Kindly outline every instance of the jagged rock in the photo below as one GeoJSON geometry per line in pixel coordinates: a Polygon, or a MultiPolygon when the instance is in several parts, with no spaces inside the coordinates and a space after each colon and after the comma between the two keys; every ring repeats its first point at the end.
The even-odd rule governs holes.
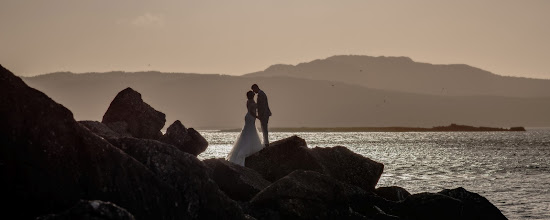
{"type": "Polygon", "coordinates": [[[165,134],[160,138],[160,141],[166,143],[173,145],[179,148],[184,146],[185,139],[188,137],[187,133],[187,128],[178,120],[175,121],[175,122],[170,125],[167,129],[165,134]]]}
{"type": "Polygon", "coordinates": [[[311,170],[323,173],[323,168],[311,150],[307,146],[305,140],[296,136],[293,136],[288,138],[270,143],[270,146],[265,148],[258,152],[246,158],[245,162],[245,166],[255,170],[259,173],[266,179],[273,182],[287,175],[296,170],[311,170]]]}
{"type": "Polygon", "coordinates": [[[501,212],[500,210],[491,203],[485,198],[476,193],[470,192],[461,187],[453,189],[446,189],[438,193],[463,201],[464,206],[463,215],[463,219],[479,220],[486,219],[507,219],[501,212]]]}
{"type": "Polygon", "coordinates": [[[404,200],[411,195],[408,191],[401,187],[397,186],[392,186],[390,187],[380,187],[375,190],[375,193],[379,196],[388,200],[393,201],[402,201],[404,200]]]}
{"type": "Polygon", "coordinates": [[[382,215],[374,206],[384,200],[372,193],[365,191],[358,187],[340,182],[330,177],[320,173],[312,171],[297,170],[275,182],[252,198],[251,203],[252,215],[259,219],[271,218],[290,219],[347,219],[351,218],[358,219],[363,219],[376,216],[380,219],[382,215]]]}
{"type": "Polygon", "coordinates": [[[467,220],[462,216],[463,204],[461,201],[445,195],[437,193],[421,193],[417,194],[414,194],[408,197],[392,210],[391,213],[404,219],[419,220],[439,220],[443,219],[450,220],[467,220]]]}
{"type": "Polygon", "coordinates": [[[173,124],[169,126],[166,132],[160,139],[161,142],[167,143],[175,146],[179,149],[185,152],[192,154],[196,156],[206,150],[208,143],[204,137],[193,128],[186,129],[184,125],[177,119],[173,124]]]}
{"type": "Polygon", "coordinates": [[[177,206],[180,207],[187,212],[188,218],[195,219],[244,219],[245,217],[241,209],[236,202],[227,197],[209,177],[208,168],[199,160],[193,155],[180,151],[176,147],[155,140],[131,138],[125,137],[126,138],[108,139],[111,143],[119,148],[142,163],[158,176],[158,178],[172,186],[180,193],[182,200],[177,206]]]}
{"type": "Polygon", "coordinates": [[[310,150],[313,151],[324,168],[326,174],[342,182],[361,187],[363,189],[369,191],[373,191],[383,171],[384,165],[363,156],[341,146],[334,146],[336,147],[324,148],[316,147],[310,150]]]}
{"type": "Polygon", "coordinates": [[[383,171],[383,164],[371,160],[361,155],[354,153],[346,148],[340,146],[329,148],[321,148],[317,147],[313,149],[308,148],[305,140],[296,136],[292,136],[272,143],[268,146],[257,153],[246,158],[245,166],[254,169],[269,181],[275,181],[283,177],[296,170],[311,170],[326,174],[340,181],[357,186],[369,191],[373,191],[383,171]]]}
{"type": "Polygon", "coordinates": [[[96,121],[78,121],[79,123],[97,135],[104,138],[113,138],[124,137],[128,137],[131,135],[127,134],[120,134],[114,131],[106,125],[100,122],[96,121]]]}
{"type": "Polygon", "coordinates": [[[57,213],[68,209],[81,199],[95,199],[113,202],[127,209],[139,219],[180,219],[186,216],[186,210],[176,207],[177,202],[181,204],[179,196],[171,186],[161,181],[146,167],[75,121],[71,112],[39,91],[29,87],[20,79],[0,65],[0,128],[0,195],[2,195],[3,215],[15,219],[27,219],[51,213],[57,213]]]}
{"type": "Polygon", "coordinates": [[[96,200],[90,201],[86,200],[82,200],[74,206],[68,210],[62,213],[58,214],[54,214],[43,216],[36,219],[39,220],[71,220],[75,219],[84,220],[135,220],[134,216],[126,210],[112,203],[96,200]]]}
{"type": "Polygon", "coordinates": [[[272,183],[262,178],[262,176],[252,169],[238,165],[221,158],[217,158],[215,159],[208,159],[203,161],[211,170],[212,179],[217,183],[221,190],[227,194],[231,199],[242,201],[249,201],[252,197],[272,183]]]}
{"type": "MultiPolygon", "coordinates": [[[[127,130],[132,136],[137,138],[154,139],[158,140],[162,136],[161,129],[163,128],[166,121],[165,114],[156,110],[142,100],[141,94],[131,88],[126,88],[117,94],[117,95],[111,103],[103,118],[102,123],[103,123],[111,127],[112,123],[121,122],[125,122],[127,125],[127,130]]],[[[116,127],[114,130],[120,133],[116,127]]]]}
{"type": "Polygon", "coordinates": [[[185,143],[186,147],[184,148],[189,151],[185,151],[188,152],[194,155],[197,155],[205,151],[208,146],[208,143],[206,139],[197,131],[193,128],[190,128],[186,131],[188,131],[189,141],[185,143]]]}

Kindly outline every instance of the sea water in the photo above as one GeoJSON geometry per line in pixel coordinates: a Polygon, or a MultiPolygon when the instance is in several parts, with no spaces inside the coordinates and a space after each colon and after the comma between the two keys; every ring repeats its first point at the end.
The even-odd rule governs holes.
{"type": "MultiPolygon", "coordinates": [[[[384,171],[377,186],[401,186],[411,193],[430,192],[438,192],[444,189],[463,187],[469,191],[482,195],[501,210],[504,215],[510,219],[550,219],[550,128],[532,128],[524,132],[309,132],[297,133],[275,132],[270,133],[270,140],[277,140],[295,135],[305,139],[309,148],[320,147],[344,146],[357,153],[384,164],[384,171]]],[[[225,157],[230,150],[239,132],[199,131],[209,141],[209,148],[198,157],[202,159],[225,157]]]]}

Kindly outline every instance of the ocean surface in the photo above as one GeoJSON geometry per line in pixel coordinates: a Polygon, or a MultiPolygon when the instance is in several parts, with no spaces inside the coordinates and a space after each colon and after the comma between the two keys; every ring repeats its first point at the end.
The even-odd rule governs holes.
{"type": "MultiPolygon", "coordinates": [[[[384,164],[384,171],[377,186],[401,186],[411,193],[430,192],[437,192],[443,189],[462,187],[485,197],[500,209],[508,219],[550,219],[550,128],[532,128],[525,132],[347,132],[309,132],[297,133],[275,132],[270,133],[270,140],[273,141],[295,135],[305,139],[309,147],[330,147],[339,145],[347,147],[357,153],[384,164]]],[[[230,150],[239,133],[237,132],[199,131],[209,142],[208,149],[199,156],[200,159],[219,157],[225,157],[230,150]]]]}

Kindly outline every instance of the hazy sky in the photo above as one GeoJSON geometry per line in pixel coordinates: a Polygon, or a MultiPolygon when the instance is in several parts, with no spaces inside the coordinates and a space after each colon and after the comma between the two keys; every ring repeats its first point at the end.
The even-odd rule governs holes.
{"type": "Polygon", "coordinates": [[[440,64],[464,63],[503,75],[550,78],[550,0],[462,0],[458,1],[436,0],[431,1],[305,0],[193,0],[17,0],[0,0],[0,64],[20,75],[33,75],[57,71],[69,71],[78,72],[122,70],[127,71],[155,70],[171,72],[220,73],[238,75],[262,70],[276,63],[295,64],[336,55],[407,56],[416,61],[440,64]]]}

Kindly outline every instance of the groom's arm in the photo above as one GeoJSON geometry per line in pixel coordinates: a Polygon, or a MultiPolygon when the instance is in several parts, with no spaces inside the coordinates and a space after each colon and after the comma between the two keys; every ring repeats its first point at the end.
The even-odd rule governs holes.
{"type": "Polygon", "coordinates": [[[263,93],[263,107],[268,116],[272,116],[272,114],[270,110],[267,97],[265,93],[263,93]]]}

